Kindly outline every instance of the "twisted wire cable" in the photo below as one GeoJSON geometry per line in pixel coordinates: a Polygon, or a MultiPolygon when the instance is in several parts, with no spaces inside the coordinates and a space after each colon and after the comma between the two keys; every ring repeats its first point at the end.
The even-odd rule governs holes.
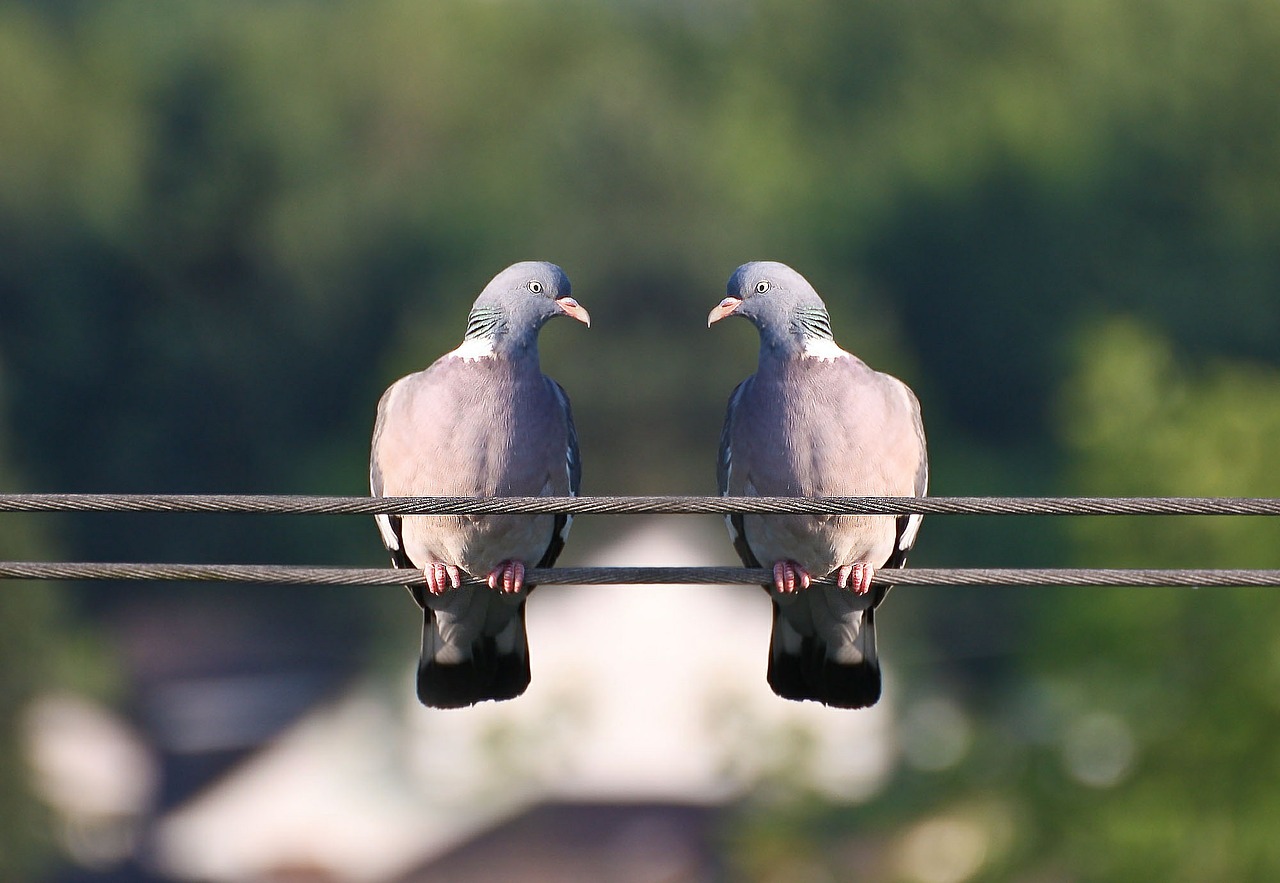
{"type": "MultiPolygon", "coordinates": [[[[593,514],[841,514],[1102,515],[1280,515],[1280,499],[1235,497],[831,497],[827,498],[680,496],[499,497],[351,497],[347,496],[46,493],[0,493],[0,512],[109,512],[370,515],[490,515],[550,513],[593,514]]],[[[372,586],[421,582],[411,570],[261,565],[110,563],[0,562],[0,579],[145,580],[372,586]]],[[[899,585],[1122,586],[1280,586],[1280,570],[1218,569],[908,569],[878,572],[876,582],[899,585]]],[[[531,583],[549,585],[687,584],[759,584],[772,582],[769,571],[734,567],[601,567],[532,569],[526,579],[531,583]]],[[[482,579],[468,579],[468,584],[483,585],[482,579]]],[[[830,579],[814,581],[818,585],[832,585],[830,579]]]]}
{"type": "MultiPolygon", "coordinates": [[[[0,562],[0,580],[115,580],[231,582],[253,584],[300,584],[342,586],[389,586],[423,582],[421,571],[386,568],[365,568],[216,564],[0,562]]],[[[874,582],[886,585],[943,586],[1034,586],[1185,587],[1280,586],[1280,570],[1222,569],[1015,569],[989,568],[951,569],[909,568],[877,571],[874,582]]],[[[527,570],[526,582],[538,585],[758,585],[773,582],[770,570],[735,567],[564,567],[527,570]]],[[[483,579],[466,578],[465,585],[485,586],[483,579]]],[[[814,580],[814,585],[835,585],[830,578],[814,580]]]]}
{"type": "Polygon", "coordinates": [[[576,514],[696,514],[719,515],[735,513],[802,514],[850,514],[1089,515],[1280,515],[1280,498],[1214,497],[839,497],[816,498],[784,497],[655,496],[511,497],[371,497],[209,494],[0,493],[0,512],[177,512],[198,513],[450,515],[563,513],[576,514]]]}

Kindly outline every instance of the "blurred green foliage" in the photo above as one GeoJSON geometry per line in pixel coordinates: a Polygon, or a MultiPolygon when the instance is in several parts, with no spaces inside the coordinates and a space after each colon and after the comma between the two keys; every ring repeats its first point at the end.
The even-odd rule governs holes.
{"type": "MultiPolygon", "coordinates": [[[[0,362],[6,370],[5,444],[12,487],[55,490],[362,493],[373,405],[386,383],[455,345],[473,294],[504,264],[536,256],[563,264],[596,321],[592,329],[547,328],[543,361],[574,397],[590,493],[708,493],[724,397],[754,362],[755,340],[745,325],[711,335],[702,324],[734,265],[758,257],[792,262],[826,295],[841,342],[918,390],[930,432],[934,493],[1279,494],[1273,457],[1280,414],[1280,113],[1280,7],[1269,0],[925,0],[909,3],[692,0],[683,3],[365,2],[86,3],[0,3],[0,362]]],[[[904,769],[881,798],[857,809],[800,800],[790,814],[771,807],[763,833],[744,820],[740,869],[754,879],[797,866],[838,878],[955,880],[914,861],[933,843],[985,843],[971,874],[987,879],[1275,879],[1280,861],[1269,833],[1280,632],[1267,591],[899,591],[883,624],[904,705],[949,696],[968,725],[972,744],[946,769],[904,769]],[[847,867],[866,851],[853,830],[908,857],[856,876],[847,867]]],[[[1276,530],[1260,519],[1056,520],[935,518],[927,526],[915,563],[937,565],[1275,566],[1276,530]]],[[[379,563],[377,539],[343,521],[190,520],[90,518],[44,521],[70,558],[379,563]]],[[[244,600],[303,622],[378,623],[404,602],[282,590],[244,600]]],[[[7,652],[0,693],[26,697],[43,665],[37,651],[7,652]]],[[[52,613],[11,610],[0,625],[46,622],[28,640],[67,627],[52,613]]],[[[128,594],[124,587],[80,599],[79,609],[97,613],[128,594]]],[[[4,551],[35,558],[44,546],[15,537],[4,551]]],[[[4,604],[53,604],[6,590],[4,604]]]]}
{"type": "MultiPolygon", "coordinates": [[[[1280,772],[1280,749],[1273,738],[1280,721],[1280,597],[1265,588],[1098,597],[1045,612],[1041,632],[1048,639],[1034,656],[1050,678],[1089,686],[1079,711],[1102,710],[1132,733],[1136,750],[1132,775],[1087,808],[1093,822],[1083,830],[1062,832],[1061,849],[1075,863],[1109,879],[1268,879],[1280,874],[1280,853],[1270,835],[1276,795],[1262,784],[1280,772]],[[1202,835],[1187,839],[1190,824],[1202,835]]],[[[1083,361],[1065,389],[1062,412],[1065,439],[1075,454],[1076,485],[1085,493],[1242,496],[1280,496],[1280,473],[1275,469],[1276,440],[1280,435],[1280,367],[1225,359],[1189,366],[1176,345],[1127,319],[1112,319],[1091,331],[1083,361]]],[[[1276,528],[1265,519],[1178,518],[1081,520],[1075,530],[1081,554],[1122,565],[1198,566],[1207,561],[1223,566],[1280,567],[1276,528]]]]}
{"type": "MultiPolygon", "coordinates": [[[[80,666],[92,671],[95,655],[82,651],[86,636],[71,625],[66,600],[59,584],[7,583],[0,592],[0,723],[0,816],[5,822],[0,833],[0,879],[27,880],[43,866],[52,843],[49,814],[31,795],[22,720],[30,702],[42,692],[71,684],[92,691],[103,686],[90,675],[77,674],[80,666]]],[[[10,514],[0,519],[0,555],[9,560],[49,555],[50,543],[34,520],[10,514]]],[[[6,438],[0,435],[0,481],[6,487],[21,488],[24,484],[11,465],[6,438]]],[[[0,406],[4,402],[8,376],[0,371],[0,406]]]]}

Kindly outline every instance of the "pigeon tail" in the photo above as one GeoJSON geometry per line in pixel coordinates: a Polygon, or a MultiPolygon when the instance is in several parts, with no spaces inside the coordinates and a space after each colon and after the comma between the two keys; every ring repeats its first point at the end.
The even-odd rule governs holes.
{"type": "Polygon", "coordinates": [[[520,696],[530,684],[529,654],[525,624],[525,609],[522,603],[517,614],[496,636],[480,636],[459,654],[457,648],[446,644],[437,624],[435,614],[429,609],[424,610],[421,654],[417,676],[417,696],[422,705],[435,708],[462,708],[487,700],[502,701],[520,696]],[[447,657],[461,655],[456,660],[447,657]]]}
{"type": "Polygon", "coordinates": [[[822,672],[823,694],[819,700],[830,706],[844,708],[864,708],[875,704],[881,696],[882,682],[881,671],[877,654],[874,619],[874,608],[863,611],[861,626],[853,643],[860,658],[857,662],[843,662],[832,658],[830,654],[824,654],[822,661],[822,672]]]}
{"type": "Polygon", "coordinates": [[[776,603],[773,610],[773,627],[767,676],[769,685],[779,697],[791,700],[812,700],[837,708],[864,708],[875,704],[881,696],[881,672],[876,649],[873,608],[863,611],[861,626],[852,644],[857,660],[844,661],[836,658],[826,642],[816,635],[803,636],[783,617],[776,603]]]}

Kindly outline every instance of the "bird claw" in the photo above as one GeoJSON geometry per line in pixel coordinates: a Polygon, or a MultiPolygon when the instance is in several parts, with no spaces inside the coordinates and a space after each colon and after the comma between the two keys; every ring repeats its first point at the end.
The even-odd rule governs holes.
{"type": "Polygon", "coordinates": [[[800,565],[793,561],[780,561],[775,563],[773,570],[774,587],[779,593],[791,594],[799,590],[809,588],[811,580],[810,574],[800,565]]]}
{"type": "Polygon", "coordinates": [[[424,567],[424,575],[428,590],[433,595],[442,595],[451,587],[457,590],[461,585],[462,572],[460,568],[454,565],[448,565],[441,562],[433,562],[424,567]]]}
{"type": "Polygon", "coordinates": [[[499,590],[507,594],[517,593],[522,590],[526,567],[521,561],[503,561],[489,574],[488,584],[491,589],[499,590]]]}
{"type": "Polygon", "coordinates": [[[871,590],[874,574],[874,567],[864,562],[841,566],[837,572],[837,584],[842,588],[848,588],[860,595],[865,595],[871,590]]]}

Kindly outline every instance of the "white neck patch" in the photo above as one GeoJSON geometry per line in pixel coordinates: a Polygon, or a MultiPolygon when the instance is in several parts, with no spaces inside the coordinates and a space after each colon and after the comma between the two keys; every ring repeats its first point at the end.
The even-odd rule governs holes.
{"type": "Polygon", "coordinates": [[[492,339],[484,338],[475,338],[464,342],[449,354],[452,357],[457,357],[470,361],[494,358],[495,352],[492,339]]]}
{"type": "Polygon", "coordinates": [[[802,352],[802,357],[822,361],[834,361],[848,354],[832,340],[816,338],[806,339],[802,352]]]}

